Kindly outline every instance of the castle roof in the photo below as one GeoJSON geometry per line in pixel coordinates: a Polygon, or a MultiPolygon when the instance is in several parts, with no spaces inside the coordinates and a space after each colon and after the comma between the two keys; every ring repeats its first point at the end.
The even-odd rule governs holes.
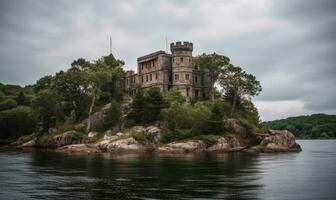
{"type": "Polygon", "coordinates": [[[161,51],[158,51],[142,56],[138,58],[137,59],[138,62],[146,61],[154,58],[162,54],[166,55],[170,55],[168,54],[164,51],[160,50],[161,51]]]}

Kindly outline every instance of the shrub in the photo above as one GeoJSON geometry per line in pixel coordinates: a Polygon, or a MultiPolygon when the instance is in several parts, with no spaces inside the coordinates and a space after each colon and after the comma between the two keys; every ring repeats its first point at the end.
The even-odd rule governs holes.
{"type": "Polygon", "coordinates": [[[21,90],[20,92],[16,98],[16,100],[19,106],[20,105],[30,105],[30,101],[21,90]]]}
{"type": "Polygon", "coordinates": [[[31,108],[24,106],[20,106],[9,110],[1,111],[0,114],[0,131],[1,135],[0,137],[5,138],[17,138],[23,135],[30,134],[32,133],[36,124],[36,119],[35,119],[31,108]]]}
{"type": "Polygon", "coordinates": [[[171,130],[167,130],[163,132],[161,140],[164,143],[168,143],[172,141],[185,139],[194,137],[195,136],[190,129],[177,129],[173,131],[171,130]]]}
{"type": "Polygon", "coordinates": [[[168,91],[164,97],[165,103],[169,106],[173,103],[175,103],[182,104],[186,102],[186,98],[182,95],[180,91],[176,89],[172,89],[168,91]]]}
{"type": "Polygon", "coordinates": [[[3,101],[5,99],[5,95],[1,90],[0,92],[0,101],[3,101]]]}
{"type": "Polygon", "coordinates": [[[214,135],[202,135],[200,136],[199,136],[195,139],[199,139],[205,142],[207,146],[210,146],[217,143],[217,140],[218,136],[214,135]]]}
{"type": "Polygon", "coordinates": [[[6,99],[1,102],[0,103],[0,111],[7,110],[17,107],[17,102],[14,100],[10,99],[6,99]]]}

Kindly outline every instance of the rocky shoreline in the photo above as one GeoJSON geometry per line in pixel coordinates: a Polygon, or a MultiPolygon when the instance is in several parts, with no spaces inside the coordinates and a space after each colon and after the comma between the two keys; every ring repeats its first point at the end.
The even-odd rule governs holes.
{"type": "Polygon", "coordinates": [[[16,142],[9,145],[13,147],[24,148],[44,148],[53,149],[57,152],[70,153],[82,153],[86,154],[107,152],[110,153],[142,153],[151,152],[163,154],[204,153],[218,153],[233,152],[256,153],[289,152],[298,152],[302,150],[299,144],[296,143],[294,135],[290,132],[285,130],[270,130],[264,134],[260,134],[252,139],[243,127],[236,124],[230,128],[240,133],[228,135],[216,136],[216,140],[213,144],[208,144],[204,141],[199,139],[186,139],[165,144],[159,143],[161,137],[162,131],[158,126],[150,126],[146,127],[140,126],[136,126],[125,133],[120,132],[114,133],[110,130],[106,131],[103,137],[99,139],[96,132],[90,132],[85,139],[81,138],[76,131],[68,131],[61,134],[57,134],[52,137],[42,139],[35,134],[19,138],[16,142]],[[136,134],[142,134],[151,142],[150,145],[141,143],[133,137],[134,132],[136,134]]]}

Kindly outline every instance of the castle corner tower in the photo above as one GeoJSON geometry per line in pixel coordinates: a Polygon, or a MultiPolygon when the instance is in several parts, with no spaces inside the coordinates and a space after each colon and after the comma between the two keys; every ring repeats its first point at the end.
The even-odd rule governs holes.
{"type": "Polygon", "coordinates": [[[178,89],[181,93],[183,95],[189,98],[193,97],[193,76],[192,54],[193,48],[193,44],[190,42],[178,42],[174,43],[171,43],[170,46],[172,54],[172,82],[173,88],[178,89]]]}

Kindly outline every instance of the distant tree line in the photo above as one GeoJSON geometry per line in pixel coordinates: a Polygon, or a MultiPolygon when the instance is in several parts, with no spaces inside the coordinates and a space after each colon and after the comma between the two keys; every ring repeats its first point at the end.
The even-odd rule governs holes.
{"type": "Polygon", "coordinates": [[[296,137],[301,138],[317,139],[320,138],[336,138],[336,115],[318,114],[314,114],[309,116],[304,116],[290,117],[286,119],[275,120],[273,121],[264,122],[265,126],[271,129],[285,129],[291,131],[296,137]]]}

